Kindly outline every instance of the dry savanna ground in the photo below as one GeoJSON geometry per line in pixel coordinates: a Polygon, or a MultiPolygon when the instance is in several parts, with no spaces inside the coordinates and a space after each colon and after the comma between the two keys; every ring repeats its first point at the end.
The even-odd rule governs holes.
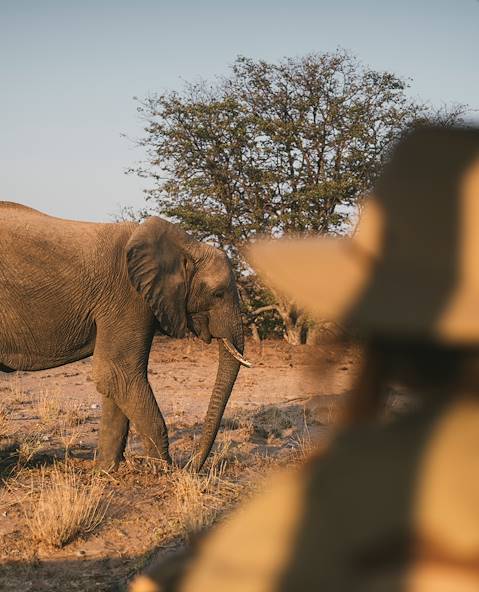
{"type": "Polygon", "coordinates": [[[156,338],[150,359],[149,378],[168,425],[174,466],[169,469],[144,457],[136,433],[130,435],[126,460],[114,474],[97,473],[93,469],[102,403],[90,379],[91,361],[86,360],[56,369],[34,373],[0,374],[0,590],[17,592],[75,590],[89,591],[126,590],[128,579],[157,556],[188,544],[197,532],[211,525],[261,485],[264,475],[277,466],[297,462],[325,435],[344,394],[348,392],[358,359],[357,351],[329,344],[293,347],[283,342],[247,343],[247,354],[255,367],[241,370],[213,452],[200,476],[184,468],[197,442],[216,371],[217,347],[197,341],[156,338]]]}

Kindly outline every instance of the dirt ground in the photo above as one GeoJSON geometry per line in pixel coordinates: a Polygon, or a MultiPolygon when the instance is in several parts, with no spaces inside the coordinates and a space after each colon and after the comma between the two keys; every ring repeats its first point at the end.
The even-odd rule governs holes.
{"type": "Polygon", "coordinates": [[[167,469],[142,457],[141,444],[134,433],[130,436],[126,461],[116,473],[98,475],[110,503],[103,520],[93,531],[76,537],[59,548],[42,539],[29,526],[43,488],[55,467],[72,466],[81,486],[91,478],[101,410],[101,401],[90,378],[91,364],[89,359],[48,371],[0,375],[0,590],[20,592],[74,590],[90,591],[125,590],[128,580],[154,556],[188,543],[192,531],[209,525],[251,493],[266,473],[278,465],[296,462],[328,431],[338,405],[350,388],[358,360],[357,352],[328,344],[313,346],[293,346],[277,341],[247,344],[246,354],[255,367],[240,371],[213,453],[200,478],[187,476],[183,467],[195,448],[216,372],[217,345],[208,346],[197,340],[175,340],[157,337],[150,358],[149,379],[167,423],[175,468],[167,469]]]}

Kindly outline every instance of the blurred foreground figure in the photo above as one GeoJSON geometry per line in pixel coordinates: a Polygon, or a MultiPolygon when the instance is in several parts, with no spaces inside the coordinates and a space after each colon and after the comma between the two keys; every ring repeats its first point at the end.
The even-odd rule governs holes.
{"type": "Polygon", "coordinates": [[[427,128],[412,133],[398,146],[365,207],[354,238],[287,240],[259,243],[250,249],[249,260],[265,279],[319,318],[338,319],[365,343],[364,365],[343,419],[330,446],[297,470],[290,470],[273,480],[267,489],[221,524],[187,557],[158,565],[131,588],[136,592],[179,590],[183,592],[288,592],[297,591],[478,592],[479,583],[479,130],[427,128]],[[390,384],[400,382],[416,395],[416,408],[389,422],[380,420],[390,384]]]}

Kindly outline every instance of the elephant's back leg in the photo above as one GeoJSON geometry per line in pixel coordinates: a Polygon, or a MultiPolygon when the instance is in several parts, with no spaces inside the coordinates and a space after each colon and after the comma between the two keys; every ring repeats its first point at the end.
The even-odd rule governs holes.
{"type": "Polygon", "coordinates": [[[129,428],[129,419],[111,397],[102,394],[102,408],[100,432],[97,463],[100,468],[108,472],[117,468],[123,457],[127,441],[129,428]]]}

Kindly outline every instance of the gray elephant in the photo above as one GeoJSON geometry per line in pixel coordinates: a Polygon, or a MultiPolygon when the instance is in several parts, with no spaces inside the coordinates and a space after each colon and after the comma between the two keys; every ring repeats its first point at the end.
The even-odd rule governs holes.
{"type": "Polygon", "coordinates": [[[193,460],[193,467],[200,469],[212,447],[241,363],[250,365],[242,356],[244,342],[237,290],[230,263],[225,253],[209,245],[195,241],[177,226],[158,217],[150,217],[142,223],[94,223],[71,221],[49,216],[25,206],[9,202],[0,202],[0,372],[41,370],[59,366],[93,355],[93,376],[97,389],[102,394],[102,414],[99,441],[98,462],[100,467],[109,470],[116,467],[122,458],[131,421],[141,436],[147,455],[170,462],[167,429],[147,378],[147,366],[153,336],[157,329],[169,336],[183,337],[188,328],[208,344],[213,337],[219,339],[219,361],[217,374],[198,451],[193,460]]]}

